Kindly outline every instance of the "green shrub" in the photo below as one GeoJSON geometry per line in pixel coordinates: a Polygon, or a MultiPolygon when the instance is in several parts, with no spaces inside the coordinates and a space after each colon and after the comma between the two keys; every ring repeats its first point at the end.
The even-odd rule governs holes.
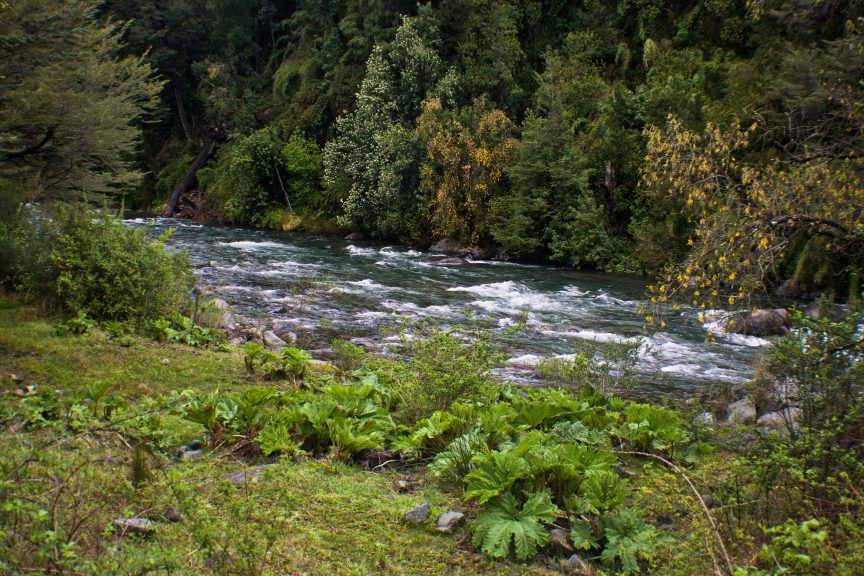
{"type": "Polygon", "coordinates": [[[53,245],[50,258],[55,277],[54,292],[66,310],[73,314],[84,313],[96,320],[121,322],[137,328],[150,327],[155,320],[171,315],[187,307],[194,279],[186,255],[178,252],[170,253],[164,249],[165,236],[157,240],[149,239],[146,230],[126,228],[116,217],[106,211],[94,214],[82,208],[75,208],[62,215],[61,230],[53,245]]]}
{"type": "Polygon", "coordinates": [[[334,339],[331,343],[331,348],[334,355],[334,365],[341,370],[345,372],[351,372],[358,369],[362,366],[365,356],[365,352],[362,347],[354,345],[349,342],[338,339],[334,339]]]}
{"type": "Polygon", "coordinates": [[[458,327],[447,331],[435,329],[431,330],[428,336],[412,339],[402,338],[410,359],[408,363],[396,371],[398,375],[394,384],[394,391],[399,401],[396,415],[402,422],[413,423],[432,414],[436,411],[448,409],[452,403],[460,401],[491,401],[499,394],[500,385],[490,378],[490,372],[500,361],[502,357],[497,351],[489,333],[481,329],[467,329],[458,327]]]}

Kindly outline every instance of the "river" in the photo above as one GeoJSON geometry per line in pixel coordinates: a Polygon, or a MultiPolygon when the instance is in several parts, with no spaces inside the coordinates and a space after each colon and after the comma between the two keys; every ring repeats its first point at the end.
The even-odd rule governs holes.
{"type": "Polygon", "coordinates": [[[706,328],[698,324],[696,310],[685,308],[668,320],[667,328],[659,334],[643,333],[639,309],[646,285],[642,279],[631,275],[587,273],[564,268],[484,261],[454,266],[433,265],[428,252],[380,243],[194,223],[180,219],[127,219],[129,226],[148,225],[156,235],[173,226],[175,231],[169,244],[188,250],[202,282],[244,316],[273,319],[297,334],[299,343],[308,348],[324,348],[333,337],[351,338],[368,346],[384,343],[389,336],[381,330],[398,324],[401,319],[427,320],[446,326],[466,321],[466,313],[488,322],[492,329],[501,332],[527,318],[526,328],[507,341],[511,359],[503,375],[520,381],[533,378],[532,366],[545,356],[571,354],[574,338],[604,343],[644,337],[637,368],[645,382],[636,393],[640,396],[671,395],[682,399],[718,386],[745,382],[751,375],[754,358],[769,342],[763,339],[737,335],[718,335],[714,342],[706,342],[706,328]]]}

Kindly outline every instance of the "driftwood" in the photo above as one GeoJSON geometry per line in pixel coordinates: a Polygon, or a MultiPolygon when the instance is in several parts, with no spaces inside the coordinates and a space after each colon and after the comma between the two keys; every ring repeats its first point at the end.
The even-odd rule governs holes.
{"type": "Polygon", "coordinates": [[[177,210],[178,203],[182,195],[188,192],[195,183],[197,171],[205,164],[212,152],[214,141],[211,135],[205,134],[202,139],[202,146],[200,151],[182,179],[175,188],[162,216],[171,217],[177,210]]]}

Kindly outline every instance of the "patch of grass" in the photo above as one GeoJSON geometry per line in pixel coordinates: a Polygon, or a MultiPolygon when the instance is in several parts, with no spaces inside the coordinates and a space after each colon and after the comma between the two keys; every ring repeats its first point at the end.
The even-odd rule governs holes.
{"type": "Polygon", "coordinates": [[[0,574],[43,570],[72,573],[273,574],[465,574],[550,574],[543,566],[491,560],[468,547],[466,527],[453,534],[440,534],[431,526],[437,513],[466,506],[420,474],[415,491],[403,495],[395,489],[398,472],[375,473],[328,459],[281,462],[263,471],[258,481],[237,489],[222,477],[243,467],[229,442],[207,450],[202,459],[177,461],[173,456],[180,444],[201,436],[202,429],[180,418],[172,395],[185,389],[238,391],[261,384],[246,375],[241,351],[216,352],[134,338],[127,348],[96,329],[79,336],[56,331],[53,323],[10,297],[0,295],[0,376],[3,380],[0,413],[0,491],[0,525],[5,543],[0,552],[0,574]],[[75,399],[62,405],[81,411],[41,425],[23,416],[39,390],[49,390],[52,397],[75,399]],[[154,533],[148,536],[118,535],[111,525],[116,518],[143,517],[156,520],[154,533]],[[406,523],[403,513],[425,501],[431,503],[432,515],[424,526],[406,523]],[[103,407],[112,397],[124,400],[110,418],[103,416],[103,407]],[[165,522],[163,517],[172,507],[182,514],[181,522],[165,522]],[[18,398],[17,388],[36,387],[27,399],[18,398]],[[96,394],[109,382],[107,398],[96,394]]]}
{"type": "Polygon", "coordinates": [[[132,346],[122,346],[100,331],[90,331],[80,336],[59,334],[51,322],[39,317],[35,309],[17,304],[11,296],[1,296],[0,301],[0,371],[24,377],[24,384],[57,388],[75,392],[96,381],[107,380],[112,382],[111,393],[129,399],[175,390],[191,389],[204,391],[218,388],[224,390],[238,387],[244,374],[242,356],[239,351],[218,352],[194,349],[175,344],[160,344],[144,338],[132,337],[132,346]]]}

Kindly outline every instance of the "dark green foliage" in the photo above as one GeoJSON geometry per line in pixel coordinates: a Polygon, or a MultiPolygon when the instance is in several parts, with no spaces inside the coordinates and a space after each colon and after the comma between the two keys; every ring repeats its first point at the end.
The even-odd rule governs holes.
{"type": "Polygon", "coordinates": [[[172,320],[160,319],[153,322],[153,329],[156,339],[161,342],[170,342],[183,343],[195,347],[204,347],[218,345],[224,338],[220,332],[213,328],[205,327],[195,324],[191,318],[177,314],[172,317],[172,320]]]}
{"type": "Polygon", "coordinates": [[[526,499],[521,510],[517,509],[516,500],[512,494],[508,492],[485,507],[473,524],[473,533],[472,543],[493,557],[507,557],[512,542],[516,557],[523,561],[536,555],[538,548],[548,543],[548,534],[543,524],[551,522],[555,519],[559,511],[556,506],[552,503],[548,492],[540,492],[529,495],[526,499]]]}
{"type": "Polygon", "coordinates": [[[85,313],[95,320],[107,320],[121,322],[139,328],[150,327],[154,321],[184,310],[189,302],[193,279],[187,257],[182,252],[169,252],[164,248],[167,237],[155,240],[149,238],[145,229],[129,229],[108,212],[92,213],[81,208],[61,215],[61,232],[55,237],[51,252],[51,262],[54,279],[51,290],[71,314],[85,313]]]}

